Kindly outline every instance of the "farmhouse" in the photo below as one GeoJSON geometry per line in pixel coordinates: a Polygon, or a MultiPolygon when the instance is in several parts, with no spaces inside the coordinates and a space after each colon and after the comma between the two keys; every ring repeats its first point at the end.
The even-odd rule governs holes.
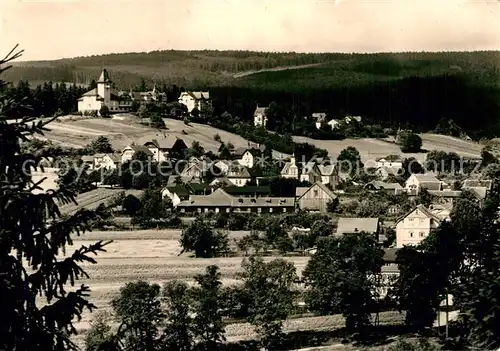
{"type": "Polygon", "coordinates": [[[178,98],[178,102],[186,106],[189,114],[196,108],[199,112],[201,110],[203,103],[210,104],[210,96],[209,92],[182,92],[178,98]]]}
{"type": "Polygon", "coordinates": [[[110,153],[100,153],[93,155],[93,165],[94,169],[116,169],[120,163],[120,156],[110,153]]]}
{"type": "Polygon", "coordinates": [[[249,168],[253,168],[253,167],[259,160],[262,156],[262,153],[260,149],[250,148],[252,149],[246,149],[243,154],[242,154],[240,159],[237,160],[239,164],[249,168]]]}
{"type": "Polygon", "coordinates": [[[137,152],[143,152],[149,159],[153,158],[153,154],[146,146],[142,145],[138,145],[133,143],[129,145],[122,150],[121,157],[121,163],[124,163],[132,160],[132,159],[137,152]]]}
{"type": "Polygon", "coordinates": [[[259,127],[266,127],[268,120],[267,116],[266,115],[266,109],[268,108],[257,106],[255,111],[254,112],[254,126],[259,127]]]}
{"type": "Polygon", "coordinates": [[[282,170],[281,171],[281,176],[288,179],[299,179],[299,171],[298,167],[296,163],[295,155],[292,155],[289,162],[286,162],[282,170]]]}
{"type": "Polygon", "coordinates": [[[400,248],[406,245],[417,245],[429,235],[432,229],[437,228],[442,221],[448,218],[450,212],[445,210],[443,207],[437,206],[427,209],[424,205],[418,205],[418,206],[397,220],[396,225],[396,247],[400,248]]]}
{"type": "Polygon", "coordinates": [[[156,84],[155,84],[152,91],[140,92],[135,92],[131,90],[130,91],[127,95],[129,96],[132,101],[137,101],[139,104],[158,103],[166,102],[166,93],[157,91],[156,88],[156,84]]]}
{"type": "Polygon", "coordinates": [[[381,167],[380,167],[376,169],[375,174],[377,177],[383,181],[387,180],[390,176],[396,176],[401,168],[381,167]]]}
{"type": "Polygon", "coordinates": [[[240,187],[244,186],[249,182],[250,182],[252,177],[251,176],[248,170],[245,166],[239,165],[232,165],[229,169],[227,175],[227,179],[233,184],[240,187]]]}
{"type": "Polygon", "coordinates": [[[210,187],[206,184],[189,184],[185,185],[168,186],[162,189],[162,198],[166,197],[170,199],[175,208],[180,202],[188,199],[190,195],[197,195],[201,194],[205,195],[207,193],[211,192],[210,187]]]}
{"type": "Polygon", "coordinates": [[[383,191],[389,194],[397,195],[403,193],[403,189],[401,185],[398,183],[388,183],[380,181],[373,181],[369,183],[367,183],[364,187],[365,189],[371,191],[383,191]]]}
{"type": "Polygon", "coordinates": [[[172,137],[166,137],[162,139],[154,139],[150,141],[145,142],[144,145],[146,147],[151,151],[153,155],[152,159],[157,162],[164,162],[169,155],[179,155],[183,153],[188,148],[184,141],[180,138],[171,136],[172,137]]]}
{"type": "Polygon", "coordinates": [[[325,164],[321,164],[317,166],[319,170],[321,175],[321,182],[324,184],[330,185],[334,190],[336,188],[339,182],[339,178],[338,171],[336,165],[332,164],[327,165],[325,164]]]}
{"type": "Polygon", "coordinates": [[[298,205],[301,210],[323,212],[327,212],[328,202],[336,199],[336,195],[322,183],[319,181],[308,188],[306,187],[296,187],[296,194],[298,205]]]}
{"type": "Polygon", "coordinates": [[[125,96],[122,97],[116,90],[111,88],[112,84],[106,69],[103,69],[97,83],[97,87],[83,94],[78,100],[78,111],[82,113],[95,112],[99,112],[102,106],[108,106],[110,113],[130,111],[133,102],[125,96]]]}
{"type": "Polygon", "coordinates": [[[442,190],[443,182],[437,179],[434,175],[424,174],[412,174],[405,183],[405,188],[407,192],[417,196],[421,189],[434,190],[438,190],[438,191],[442,190]]]}
{"type": "Polygon", "coordinates": [[[283,213],[295,211],[295,198],[261,197],[257,198],[243,197],[235,197],[229,194],[221,188],[219,188],[209,195],[203,196],[194,195],[190,196],[188,200],[180,202],[177,207],[182,212],[195,212],[199,213],[211,211],[218,212],[268,213],[283,213]]]}
{"type": "Polygon", "coordinates": [[[399,169],[403,167],[403,159],[398,155],[389,155],[387,156],[376,159],[377,164],[377,168],[385,167],[399,169]]]}

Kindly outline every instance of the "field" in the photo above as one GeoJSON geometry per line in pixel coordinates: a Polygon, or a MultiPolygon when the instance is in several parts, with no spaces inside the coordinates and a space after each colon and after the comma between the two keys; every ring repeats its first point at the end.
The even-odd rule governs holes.
{"type": "MultiPolygon", "coordinates": [[[[297,142],[306,142],[314,145],[319,148],[326,149],[329,153],[331,157],[336,158],[342,150],[350,146],[354,146],[360,153],[362,160],[369,168],[370,164],[374,165],[375,160],[380,157],[384,157],[390,154],[402,154],[399,146],[390,139],[386,140],[370,139],[368,138],[362,139],[328,140],[315,140],[310,138],[297,136],[293,138],[297,142]]],[[[423,142],[422,148],[429,151],[434,150],[440,150],[448,152],[455,152],[464,157],[479,157],[482,146],[478,143],[466,141],[460,139],[447,136],[426,133],[421,135],[423,142]]],[[[406,153],[403,157],[415,157],[420,163],[425,159],[425,153],[406,153]]]]}
{"type": "MultiPolygon", "coordinates": [[[[134,118],[128,115],[124,115],[110,119],[92,118],[94,119],[65,118],[58,122],[53,122],[47,126],[51,131],[45,133],[46,138],[70,147],[83,147],[100,135],[104,135],[110,138],[113,148],[119,150],[133,142],[140,143],[156,138],[161,139],[164,134],[168,136],[172,135],[183,139],[189,147],[193,141],[199,141],[206,151],[217,152],[220,144],[214,140],[214,135],[219,134],[224,142],[231,142],[236,148],[248,146],[248,141],[237,135],[203,124],[192,123],[188,126],[179,120],[165,119],[167,130],[160,131],[138,124],[134,118]]],[[[327,140],[316,140],[305,137],[297,136],[293,138],[297,142],[306,142],[327,150],[332,158],[336,158],[341,151],[349,146],[354,146],[359,150],[363,162],[392,154],[401,154],[400,148],[391,140],[363,139],[327,140]]],[[[431,134],[422,134],[423,148],[430,151],[435,149],[449,152],[453,151],[465,157],[478,157],[482,148],[480,144],[446,136],[431,134]]],[[[405,157],[414,157],[421,162],[425,157],[424,153],[417,154],[406,154],[405,157]]]]}
{"type": "MultiPolygon", "coordinates": [[[[143,230],[137,231],[113,232],[109,231],[101,232],[91,232],[75,239],[73,246],[67,248],[66,254],[70,255],[74,249],[82,245],[88,245],[97,240],[115,240],[107,247],[107,251],[97,256],[98,265],[84,264],[85,268],[90,276],[90,280],[82,281],[92,288],[91,301],[102,311],[110,311],[110,300],[117,295],[121,286],[128,282],[138,280],[144,280],[161,284],[173,279],[179,279],[189,282],[193,282],[193,277],[198,274],[203,273],[207,265],[215,264],[219,266],[221,270],[223,284],[228,285],[237,283],[237,273],[240,269],[242,257],[203,259],[192,258],[185,255],[179,256],[180,248],[178,242],[180,235],[180,230],[143,230]]],[[[288,331],[309,330],[323,331],[335,329],[343,326],[343,319],[339,316],[330,316],[326,317],[306,317],[293,319],[287,322],[284,328],[288,331]]],[[[251,338],[255,336],[252,327],[246,323],[237,323],[226,326],[228,340],[233,341],[251,338]]],[[[308,257],[291,257],[286,259],[294,263],[299,275],[307,264],[308,257]]],[[[81,321],[76,324],[77,330],[84,333],[89,327],[92,317],[91,313],[86,313],[81,321]]],[[[402,318],[398,313],[384,313],[381,317],[382,323],[398,321],[402,318]]],[[[235,239],[247,234],[247,232],[230,232],[230,240],[235,239]]],[[[81,343],[84,334],[80,334],[76,340],[81,343]]],[[[274,257],[266,257],[267,261],[274,257]]]]}
{"type": "Polygon", "coordinates": [[[224,142],[231,142],[236,148],[246,146],[249,144],[243,137],[214,128],[207,125],[192,123],[188,126],[179,120],[169,119],[165,119],[167,130],[156,130],[137,123],[137,119],[130,115],[121,115],[111,119],[89,118],[63,118],[58,121],[52,122],[47,126],[50,131],[45,133],[45,138],[69,147],[83,147],[96,138],[101,135],[107,136],[110,140],[114,149],[119,151],[132,142],[139,143],[143,143],[152,139],[160,139],[166,136],[174,136],[182,138],[189,147],[193,141],[197,141],[208,151],[217,152],[220,144],[214,140],[214,135],[219,134],[224,142]]]}

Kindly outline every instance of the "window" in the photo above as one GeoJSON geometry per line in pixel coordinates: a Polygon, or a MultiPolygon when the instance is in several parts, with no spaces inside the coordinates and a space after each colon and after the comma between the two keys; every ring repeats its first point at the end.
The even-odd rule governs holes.
{"type": "Polygon", "coordinates": [[[262,208],[258,207],[260,208],[257,208],[257,212],[260,213],[262,212],[262,208]]]}
{"type": "Polygon", "coordinates": [[[409,223],[410,222],[413,222],[414,218],[408,218],[409,223]]]}
{"type": "Polygon", "coordinates": [[[419,235],[421,238],[425,237],[425,233],[424,232],[420,232],[419,235]]]}
{"type": "Polygon", "coordinates": [[[269,213],[272,213],[273,212],[273,208],[269,208],[269,213]]]}
{"type": "Polygon", "coordinates": [[[286,213],[286,208],[283,208],[283,212],[286,213]]]}
{"type": "Polygon", "coordinates": [[[426,221],[425,220],[424,218],[420,218],[419,221],[420,224],[422,224],[426,221]]]}
{"type": "Polygon", "coordinates": [[[314,197],[318,197],[318,190],[314,190],[314,197]]]}
{"type": "Polygon", "coordinates": [[[230,208],[226,208],[226,213],[229,213],[230,212],[230,208]]]}
{"type": "Polygon", "coordinates": [[[414,233],[410,232],[410,237],[413,238],[413,234],[414,233]]]}

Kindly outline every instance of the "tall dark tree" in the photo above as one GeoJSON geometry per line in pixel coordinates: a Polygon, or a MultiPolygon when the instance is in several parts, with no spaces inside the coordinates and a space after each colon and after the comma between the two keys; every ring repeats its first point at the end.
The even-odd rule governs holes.
{"type": "MultiPolygon", "coordinates": [[[[5,97],[6,83],[0,79],[0,92],[2,103],[0,107],[0,196],[0,312],[2,319],[0,326],[0,349],[11,350],[66,350],[77,349],[69,337],[76,332],[72,322],[86,309],[93,310],[95,306],[87,300],[89,288],[84,285],[69,292],[67,287],[86,275],[79,263],[84,262],[97,262],[89,254],[104,250],[105,243],[101,242],[78,249],[72,254],[63,259],[58,257],[61,250],[72,243],[72,234],[78,235],[89,229],[90,221],[98,217],[96,213],[85,209],[67,217],[62,218],[57,204],[75,201],[75,188],[62,186],[57,191],[35,194],[30,191],[40,187],[33,183],[29,166],[37,166],[42,157],[51,155],[36,155],[23,153],[19,144],[30,136],[42,133],[47,122],[35,122],[34,118],[28,117],[17,123],[7,123],[19,106],[13,99],[5,97]],[[45,305],[39,304],[38,298],[44,299],[45,305]]],[[[0,63],[0,74],[8,68],[6,64],[11,60],[19,57],[20,53],[13,50],[0,63]]]]}

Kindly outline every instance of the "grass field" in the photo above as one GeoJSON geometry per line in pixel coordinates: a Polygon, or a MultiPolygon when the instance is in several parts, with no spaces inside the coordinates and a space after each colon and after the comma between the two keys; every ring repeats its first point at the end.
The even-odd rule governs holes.
{"type": "MultiPolygon", "coordinates": [[[[224,142],[231,142],[236,148],[248,146],[248,141],[237,135],[203,124],[192,123],[185,125],[181,120],[165,119],[167,130],[163,131],[157,130],[138,124],[136,119],[128,114],[124,116],[110,119],[93,118],[93,119],[66,118],[52,123],[47,127],[52,130],[46,133],[47,138],[67,146],[83,147],[100,135],[106,135],[111,141],[113,148],[120,150],[131,143],[143,143],[149,140],[166,136],[175,136],[183,139],[189,147],[193,141],[199,141],[206,151],[217,152],[220,144],[214,140],[214,135],[219,134],[224,142]]],[[[297,142],[306,142],[327,150],[332,158],[336,158],[340,151],[351,145],[358,149],[362,157],[363,162],[392,154],[400,154],[401,152],[398,146],[389,140],[365,139],[327,140],[316,140],[305,137],[297,136],[293,139],[297,142]]],[[[451,137],[432,134],[422,134],[423,148],[430,151],[435,149],[449,152],[453,151],[463,156],[470,157],[479,157],[482,146],[478,143],[466,141],[451,137]]],[[[421,162],[425,157],[424,153],[417,154],[406,154],[405,157],[415,157],[421,162]]]]}
{"type": "Polygon", "coordinates": [[[66,146],[73,147],[83,147],[96,138],[101,135],[107,136],[110,140],[114,149],[120,151],[126,146],[133,142],[138,143],[143,143],[152,139],[160,139],[166,136],[175,136],[183,139],[189,147],[193,141],[199,141],[206,151],[210,151],[217,152],[220,145],[219,142],[214,141],[214,135],[219,134],[224,142],[230,142],[236,147],[248,146],[248,141],[237,135],[214,128],[207,125],[192,123],[189,125],[184,124],[183,121],[171,119],[165,119],[167,130],[158,130],[147,127],[137,123],[137,119],[129,115],[124,115],[117,118],[108,119],[92,118],[94,119],[80,118],[76,117],[71,119],[67,118],[53,122],[48,125],[50,131],[45,133],[46,138],[66,146]]]}
{"type": "MultiPolygon", "coordinates": [[[[215,264],[220,267],[222,275],[222,281],[224,285],[234,284],[238,282],[236,274],[240,271],[240,267],[243,257],[231,257],[207,259],[198,259],[183,255],[179,256],[180,250],[178,242],[181,230],[142,230],[122,232],[118,231],[91,232],[75,239],[73,246],[67,248],[66,254],[70,255],[74,249],[83,245],[87,245],[97,240],[115,240],[107,247],[107,251],[98,255],[96,265],[88,264],[83,265],[90,276],[90,280],[82,281],[92,288],[91,301],[102,311],[110,311],[110,302],[118,293],[121,286],[128,282],[138,280],[144,280],[161,284],[173,279],[180,279],[192,284],[194,275],[203,273],[207,265],[215,264]]],[[[285,331],[313,330],[318,331],[335,329],[343,326],[343,319],[339,316],[328,316],[326,317],[308,317],[293,319],[285,324],[285,331]]],[[[226,326],[227,340],[234,341],[248,339],[255,337],[253,329],[248,323],[237,323],[226,326]]],[[[76,328],[82,333],[77,336],[76,340],[81,343],[92,319],[92,314],[85,313],[82,320],[76,323],[76,328]]],[[[286,259],[294,263],[300,275],[307,263],[309,257],[291,257],[286,259]]],[[[381,316],[382,323],[400,321],[402,315],[390,312],[381,316]]],[[[237,238],[247,234],[247,232],[230,232],[230,239],[237,238]]],[[[272,260],[274,257],[265,257],[265,260],[272,260]]]]}

